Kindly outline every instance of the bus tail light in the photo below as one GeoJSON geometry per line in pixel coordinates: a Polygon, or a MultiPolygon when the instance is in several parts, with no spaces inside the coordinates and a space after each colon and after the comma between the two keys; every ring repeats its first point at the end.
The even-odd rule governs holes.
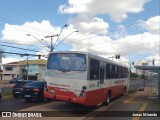
{"type": "Polygon", "coordinates": [[[79,95],[79,97],[84,97],[86,92],[87,87],[85,86],[83,86],[81,91],[79,95]]]}

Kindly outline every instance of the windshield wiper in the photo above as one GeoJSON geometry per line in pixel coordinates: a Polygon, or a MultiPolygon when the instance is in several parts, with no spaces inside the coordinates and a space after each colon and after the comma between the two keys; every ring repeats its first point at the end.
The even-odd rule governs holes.
{"type": "Polygon", "coordinates": [[[66,72],[70,72],[72,70],[62,69],[58,69],[59,71],[66,72]]]}

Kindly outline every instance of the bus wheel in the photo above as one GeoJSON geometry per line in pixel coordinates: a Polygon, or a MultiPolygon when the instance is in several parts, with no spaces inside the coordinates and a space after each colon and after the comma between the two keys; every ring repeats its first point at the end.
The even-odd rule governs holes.
{"type": "Polygon", "coordinates": [[[111,97],[110,93],[108,93],[105,101],[104,104],[106,107],[110,102],[110,95],[111,97]]]}
{"type": "Polygon", "coordinates": [[[126,85],[124,88],[124,92],[128,91],[127,90],[126,85]]]}

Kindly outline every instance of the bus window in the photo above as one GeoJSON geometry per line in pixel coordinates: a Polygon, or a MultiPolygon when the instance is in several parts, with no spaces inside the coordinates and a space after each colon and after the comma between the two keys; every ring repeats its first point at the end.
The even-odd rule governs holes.
{"type": "Polygon", "coordinates": [[[122,76],[122,70],[120,66],[118,66],[118,78],[121,78],[122,76]]]}
{"type": "Polygon", "coordinates": [[[115,64],[114,74],[114,78],[118,78],[118,68],[115,64]]]}
{"type": "Polygon", "coordinates": [[[109,64],[107,62],[106,67],[106,79],[110,78],[109,77],[109,64]]]}
{"type": "Polygon", "coordinates": [[[90,80],[98,80],[99,78],[99,61],[94,59],[90,59],[90,80]]]}
{"type": "Polygon", "coordinates": [[[125,69],[126,68],[122,67],[122,78],[125,78],[125,69]]]}
{"type": "Polygon", "coordinates": [[[63,70],[74,71],[86,71],[86,56],[84,54],[80,54],[76,53],[77,54],[71,53],[66,53],[68,54],[62,53],[64,54],[60,53],[55,53],[50,55],[48,60],[47,69],[63,70]]]}
{"type": "Polygon", "coordinates": [[[114,71],[114,66],[111,64],[109,64],[109,78],[113,78],[114,76],[114,72],[113,69],[114,71]]]}

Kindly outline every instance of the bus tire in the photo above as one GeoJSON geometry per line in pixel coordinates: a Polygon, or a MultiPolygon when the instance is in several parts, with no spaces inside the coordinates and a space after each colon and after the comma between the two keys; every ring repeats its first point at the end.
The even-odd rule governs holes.
{"type": "Polygon", "coordinates": [[[124,85],[123,90],[122,97],[126,92],[126,85],[125,87],[124,85]]]}
{"type": "Polygon", "coordinates": [[[127,92],[127,89],[125,85],[124,89],[124,93],[127,92]]]}
{"type": "Polygon", "coordinates": [[[106,99],[104,103],[105,106],[109,105],[111,97],[111,93],[109,92],[107,95],[106,99]]]}

